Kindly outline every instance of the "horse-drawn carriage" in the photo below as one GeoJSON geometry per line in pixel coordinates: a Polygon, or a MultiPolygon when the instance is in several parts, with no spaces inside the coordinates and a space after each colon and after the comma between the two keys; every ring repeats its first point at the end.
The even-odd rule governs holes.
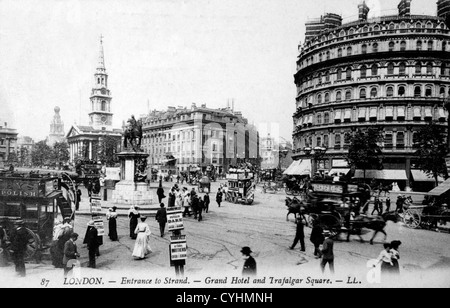
{"type": "Polygon", "coordinates": [[[198,182],[198,191],[203,193],[204,192],[211,192],[211,181],[209,177],[207,176],[203,176],[198,182]]]}
{"type": "Polygon", "coordinates": [[[227,173],[226,178],[228,182],[225,196],[225,200],[229,202],[236,203],[241,203],[249,205],[253,203],[254,199],[255,185],[254,180],[253,173],[240,169],[230,170],[230,173],[227,173]]]}
{"type": "MultiPolygon", "coordinates": [[[[35,260],[39,262],[42,256],[50,246],[52,240],[53,234],[54,221],[58,214],[58,208],[63,218],[71,218],[73,213],[72,209],[73,191],[65,190],[61,189],[67,187],[59,177],[28,174],[11,173],[0,175],[0,225],[6,234],[7,240],[14,231],[14,223],[20,220],[23,221],[28,235],[28,242],[25,257],[26,260],[35,260]]],[[[5,248],[9,251],[9,247],[5,248]]]]}

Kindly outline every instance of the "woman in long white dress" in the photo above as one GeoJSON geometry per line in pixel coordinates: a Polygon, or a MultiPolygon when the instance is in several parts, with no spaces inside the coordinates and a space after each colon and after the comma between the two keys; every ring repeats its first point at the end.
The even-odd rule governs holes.
{"type": "Polygon", "coordinates": [[[152,251],[150,244],[150,239],[151,231],[149,226],[145,223],[146,217],[142,216],[141,217],[141,222],[139,222],[134,232],[138,235],[137,236],[132,256],[136,258],[141,259],[145,258],[147,254],[151,253],[152,251]]]}

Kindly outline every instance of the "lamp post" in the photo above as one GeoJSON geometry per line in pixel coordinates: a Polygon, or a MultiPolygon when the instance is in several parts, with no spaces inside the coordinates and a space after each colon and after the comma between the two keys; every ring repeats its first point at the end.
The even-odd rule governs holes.
{"type": "Polygon", "coordinates": [[[317,164],[323,157],[327,150],[327,147],[317,146],[313,148],[312,148],[308,146],[303,149],[303,150],[306,156],[311,158],[311,166],[312,170],[311,171],[312,175],[315,174],[318,168],[317,164]]]}

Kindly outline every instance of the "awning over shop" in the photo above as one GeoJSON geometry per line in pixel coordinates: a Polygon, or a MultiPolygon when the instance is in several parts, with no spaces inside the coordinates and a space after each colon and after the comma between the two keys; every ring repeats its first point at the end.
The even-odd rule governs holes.
{"type": "MultiPolygon", "coordinates": [[[[365,178],[385,179],[386,180],[407,180],[407,178],[405,170],[386,169],[382,170],[378,170],[368,169],[365,173],[365,178]]],[[[354,178],[364,178],[364,170],[360,169],[356,169],[354,178]]]]}
{"type": "MultiPolygon", "coordinates": [[[[414,181],[425,182],[433,182],[436,180],[432,177],[427,175],[424,171],[415,169],[412,169],[411,172],[414,181]]],[[[438,177],[438,182],[442,182],[445,180],[441,177],[438,177]]]]}
{"type": "Polygon", "coordinates": [[[427,193],[427,195],[436,196],[440,196],[450,190],[450,178],[449,178],[427,193]]]}
{"type": "Polygon", "coordinates": [[[329,171],[329,175],[335,175],[333,174],[339,175],[337,174],[342,174],[347,175],[350,170],[350,168],[334,168],[329,171]]]}
{"type": "Polygon", "coordinates": [[[311,175],[311,160],[307,159],[302,160],[294,161],[283,173],[283,174],[290,175],[311,175]]]}

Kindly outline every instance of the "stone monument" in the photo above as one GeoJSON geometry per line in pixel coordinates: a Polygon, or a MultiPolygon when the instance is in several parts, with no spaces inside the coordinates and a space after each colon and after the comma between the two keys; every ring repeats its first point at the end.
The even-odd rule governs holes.
{"type": "Polygon", "coordinates": [[[149,154],[144,153],[140,147],[142,136],[142,124],[140,120],[136,121],[133,115],[128,121],[128,125],[123,134],[124,138],[123,149],[125,150],[116,155],[119,157],[121,166],[120,171],[120,180],[115,186],[112,196],[113,203],[132,205],[137,205],[140,209],[145,210],[145,205],[149,205],[153,202],[152,194],[146,181],[146,176],[147,158],[149,154]]]}

